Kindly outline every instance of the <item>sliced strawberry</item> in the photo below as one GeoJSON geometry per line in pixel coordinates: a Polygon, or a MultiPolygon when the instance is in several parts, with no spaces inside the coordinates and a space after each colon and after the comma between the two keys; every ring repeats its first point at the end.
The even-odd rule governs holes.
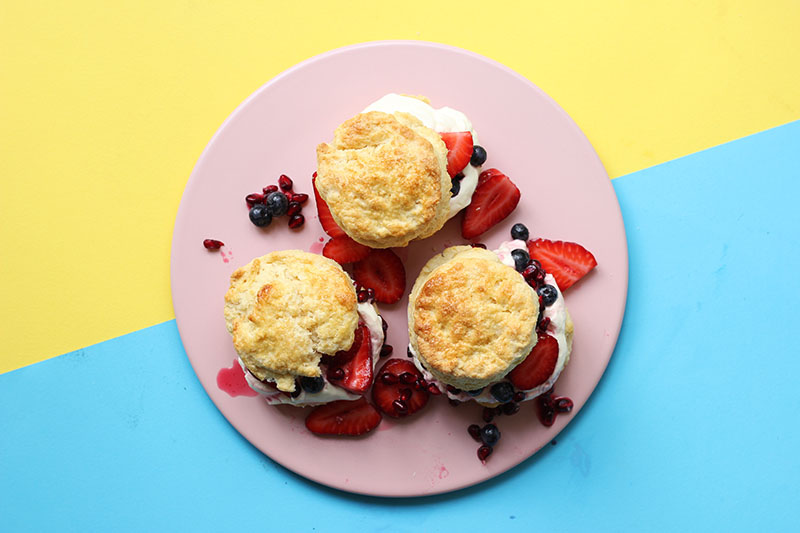
{"type": "Polygon", "coordinates": [[[490,173],[481,184],[479,183],[472,197],[471,203],[466,207],[462,221],[462,236],[466,239],[474,239],[507,217],[516,207],[520,199],[520,191],[506,175],[495,169],[491,169],[482,174],[490,173]]]}
{"type": "Polygon", "coordinates": [[[376,374],[377,377],[373,386],[372,393],[373,400],[378,408],[389,416],[397,418],[410,415],[422,409],[427,403],[429,399],[429,393],[420,372],[412,362],[406,359],[389,359],[376,374]]]}
{"type": "Polygon", "coordinates": [[[479,186],[489,179],[497,175],[503,175],[502,172],[495,168],[491,168],[481,172],[478,179],[477,186],[479,186]]]}
{"type": "Polygon", "coordinates": [[[473,148],[473,140],[471,132],[451,132],[440,134],[444,142],[448,149],[447,160],[447,171],[451,178],[460,173],[469,163],[472,156],[473,148]]]}
{"type": "Polygon", "coordinates": [[[346,233],[339,227],[333,218],[329,208],[318,192],[315,183],[316,177],[312,177],[312,184],[318,212],[318,217],[324,231],[330,236],[335,238],[340,237],[347,237],[346,233]]]}
{"type": "Polygon", "coordinates": [[[341,264],[353,263],[361,260],[368,256],[370,252],[370,248],[354,241],[349,236],[343,236],[331,238],[324,246],[322,251],[323,255],[341,264]]]}
{"type": "Polygon", "coordinates": [[[597,265],[595,257],[581,245],[573,242],[557,241],[552,241],[545,239],[536,239],[527,243],[530,257],[539,261],[546,272],[553,275],[559,287],[563,292],[583,277],[597,265]]]}
{"type": "Polygon", "coordinates": [[[371,386],[373,378],[373,364],[370,331],[364,323],[359,323],[355,333],[354,342],[349,350],[339,352],[328,362],[327,375],[328,381],[349,391],[356,393],[363,393],[371,386]]]}
{"type": "Polygon", "coordinates": [[[341,400],[318,406],[311,411],[305,421],[306,427],[315,434],[330,435],[347,435],[356,436],[369,432],[379,425],[382,417],[378,411],[362,397],[355,401],[341,400]]]}
{"type": "Polygon", "coordinates": [[[353,268],[353,275],[356,282],[366,288],[372,288],[375,292],[375,298],[378,302],[387,303],[395,303],[401,299],[406,287],[406,276],[403,264],[399,257],[392,251],[388,249],[372,249],[367,257],[356,263],[353,268]]]}
{"type": "Polygon", "coordinates": [[[555,338],[545,333],[540,333],[536,344],[531,352],[524,361],[517,366],[508,374],[508,378],[517,389],[523,390],[531,390],[547,381],[556,368],[559,350],[558,343],[555,338]]]}

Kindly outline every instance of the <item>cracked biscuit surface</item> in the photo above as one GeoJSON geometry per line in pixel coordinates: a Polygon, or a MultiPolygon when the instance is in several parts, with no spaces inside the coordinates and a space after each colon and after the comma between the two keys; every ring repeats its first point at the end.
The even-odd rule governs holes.
{"type": "Polygon", "coordinates": [[[451,180],[447,172],[447,149],[440,135],[410,114],[398,112],[393,114],[372,111],[357,115],[341,124],[336,130],[332,144],[322,143],[317,148],[317,190],[328,205],[335,221],[354,240],[371,248],[405,247],[410,241],[427,237],[439,230],[446,222],[449,211],[451,180]]]}
{"type": "Polygon", "coordinates": [[[288,250],[269,253],[236,270],[231,276],[230,287],[225,296],[224,314],[227,328],[233,338],[234,347],[247,368],[260,380],[268,379],[275,382],[279,390],[290,392],[295,390],[295,377],[300,376],[316,377],[320,375],[320,355],[349,349],[354,340],[354,334],[358,321],[356,292],[351,279],[336,262],[322,256],[295,250],[288,250]]]}
{"type": "Polygon", "coordinates": [[[526,358],[537,341],[536,324],[539,311],[538,297],[535,292],[514,269],[503,264],[493,252],[467,246],[450,247],[429,261],[422,270],[411,292],[408,309],[410,342],[419,360],[438,380],[463,390],[476,390],[498,380],[526,358]]]}

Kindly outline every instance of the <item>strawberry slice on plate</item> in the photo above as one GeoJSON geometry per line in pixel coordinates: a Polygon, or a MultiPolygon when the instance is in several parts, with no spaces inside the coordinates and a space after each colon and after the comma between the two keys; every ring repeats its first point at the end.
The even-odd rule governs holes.
{"type": "Polygon", "coordinates": [[[481,173],[478,184],[472,197],[471,203],[466,207],[462,221],[462,236],[466,239],[474,239],[507,217],[518,205],[520,198],[520,191],[506,175],[496,169],[490,169],[481,173]]]}
{"type": "Polygon", "coordinates": [[[389,359],[376,374],[377,378],[373,386],[372,393],[373,400],[378,408],[389,416],[397,418],[410,415],[420,410],[428,403],[429,393],[426,386],[414,386],[422,381],[422,375],[413,363],[406,359],[389,359]]]}
{"type": "Polygon", "coordinates": [[[325,233],[334,238],[341,237],[347,237],[346,233],[338,225],[333,218],[329,208],[318,192],[315,183],[316,177],[312,177],[312,186],[316,202],[319,220],[325,233]]]}
{"type": "Polygon", "coordinates": [[[388,249],[371,249],[366,257],[355,264],[353,268],[353,277],[358,284],[366,288],[372,288],[375,292],[375,299],[382,303],[395,303],[401,299],[406,287],[406,274],[402,261],[394,252],[388,249]]]}
{"type": "Polygon", "coordinates": [[[322,252],[323,255],[341,264],[353,263],[361,260],[367,257],[370,252],[370,248],[355,241],[348,236],[344,235],[345,236],[333,237],[324,245],[322,252]]]}
{"type": "Polygon", "coordinates": [[[370,331],[364,323],[359,323],[354,336],[354,342],[349,350],[338,352],[328,363],[326,375],[329,382],[356,394],[365,393],[372,383],[373,375],[373,364],[370,331]]]}
{"type": "Polygon", "coordinates": [[[440,134],[448,150],[447,159],[447,171],[451,178],[459,174],[470,162],[473,151],[473,140],[471,132],[449,132],[440,134]]]}
{"type": "Polygon", "coordinates": [[[378,426],[382,418],[380,413],[362,397],[355,401],[343,400],[336,401],[316,407],[310,412],[305,421],[306,427],[313,433],[323,435],[343,435],[358,436],[366,433],[378,426]]]}
{"type": "Polygon", "coordinates": [[[552,274],[561,290],[566,290],[582,278],[598,264],[593,254],[578,243],[562,241],[552,241],[545,239],[537,239],[528,242],[528,249],[530,257],[539,261],[546,272],[552,274]]]}
{"type": "Polygon", "coordinates": [[[512,370],[508,375],[509,380],[518,390],[531,390],[546,382],[554,372],[557,362],[559,350],[557,339],[545,333],[540,333],[536,344],[526,359],[512,370]]]}

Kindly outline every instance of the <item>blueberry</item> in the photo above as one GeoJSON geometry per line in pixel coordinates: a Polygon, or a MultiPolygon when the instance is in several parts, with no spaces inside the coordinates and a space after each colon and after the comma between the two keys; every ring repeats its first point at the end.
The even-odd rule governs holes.
{"type": "Polygon", "coordinates": [[[512,400],[515,391],[513,386],[510,382],[502,381],[493,385],[490,390],[491,395],[500,403],[506,403],[512,400]]]}
{"type": "Polygon", "coordinates": [[[494,446],[499,440],[501,436],[499,429],[493,424],[487,424],[481,429],[480,433],[481,441],[488,446],[494,446]]]}
{"type": "Polygon", "coordinates": [[[558,297],[558,293],[557,289],[553,285],[545,284],[536,291],[542,298],[543,302],[546,307],[551,306],[556,301],[558,297]]]}
{"type": "Polygon", "coordinates": [[[313,377],[306,377],[304,376],[300,378],[300,382],[303,390],[311,394],[320,392],[324,388],[325,382],[323,376],[313,377]]]}
{"type": "Polygon", "coordinates": [[[459,175],[452,179],[451,193],[451,197],[454,197],[458,195],[460,191],[461,182],[461,178],[463,178],[463,176],[459,175]]]}
{"type": "Polygon", "coordinates": [[[277,217],[285,215],[288,210],[289,202],[287,196],[282,192],[277,191],[269,194],[266,198],[265,202],[273,217],[277,217]]]}
{"type": "Polygon", "coordinates": [[[466,391],[466,394],[473,397],[480,395],[483,392],[484,388],[483,386],[482,388],[474,390],[468,391],[466,391]]]}
{"type": "Polygon", "coordinates": [[[527,241],[529,237],[529,230],[523,223],[517,223],[512,226],[511,231],[511,235],[512,239],[516,239],[520,240],[527,241]]]}
{"type": "Polygon", "coordinates": [[[249,218],[253,224],[259,227],[264,227],[269,225],[272,220],[272,215],[266,205],[262,204],[255,204],[249,211],[249,218]]]}
{"type": "Polygon", "coordinates": [[[472,155],[470,161],[470,165],[477,167],[483,165],[487,158],[487,154],[485,150],[482,146],[478,145],[474,145],[472,155]]]}
{"type": "Polygon", "coordinates": [[[530,260],[530,257],[527,251],[522,249],[516,249],[511,251],[511,255],[515,264],[515,268],[519,273],[525,270],[530,260]]]}

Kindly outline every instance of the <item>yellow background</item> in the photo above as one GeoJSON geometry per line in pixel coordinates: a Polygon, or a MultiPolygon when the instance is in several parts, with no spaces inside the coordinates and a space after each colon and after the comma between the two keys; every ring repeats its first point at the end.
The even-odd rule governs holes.
{"type": "Polygon", "coordinates": [[[226,116],[255,89],[291,65],[332,48],[369,40],[416,39],[442,42],[472,50],[508,65],[544,89],[578,122],[596,148],[610,175],[615,177],[800,118],[800,1],[760,2],[497,2],[408,0],[404,2],[209,2],[200,0],[116,2],[14,2],[0,1],[0,232],[0,269],[2,295],[0,373],[173,318],[168,274],[171,233],[182,190],[202,149],[226,116]]]}

